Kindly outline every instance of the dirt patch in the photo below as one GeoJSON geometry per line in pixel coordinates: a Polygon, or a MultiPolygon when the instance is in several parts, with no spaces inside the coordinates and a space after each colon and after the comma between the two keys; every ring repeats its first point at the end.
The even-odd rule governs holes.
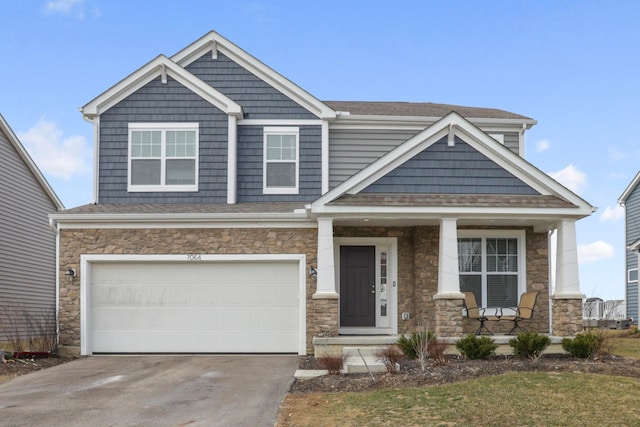
{"type": "Polygon", "coordinates": [[[24,375],[26,374],[44,369],[74,360],[73,358],[67,358],[57,357],[50,357],[27,359],[12,359],[7,363],[0,363],[0,383],[7,381],[15,377],[24,375]]]}
{"type": "MultiPolygon", "coordinates": [[[[395,374],[383,373],[374,373],[375,382],[369,374],[330,375],[304,380],[296,380],[289,392],[294,394],[318,392],[347,391],[359,391],[413,387],[428,385],[436,385],[469,380],[475,378],[512,372],[580,372],[640,378],[640,360],[613,356],[609,356],[598,360],[577,359],[567,355],[546,355],[537,360],[521,359],[511,356],[499,356],[486,360],[469,360],[456,356],[448,357],[445,365],[435,365],[430,362],[424,373],[417,362],[406,359],[402,359],[400,372],[395,374]]],[[[299,369],[322,369],[312,357],[300,357],[299,369]]]]}

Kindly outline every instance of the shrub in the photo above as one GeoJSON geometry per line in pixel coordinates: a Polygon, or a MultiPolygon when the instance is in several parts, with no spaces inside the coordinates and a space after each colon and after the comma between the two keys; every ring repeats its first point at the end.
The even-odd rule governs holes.
{"type": "Polygon", "coordinates": [[[403,354],[410,359],[415,360],[418,356],[421,349],[425,350],[429,342],[435,338],[434,333],[423,330],[421,331],[412,333],[409,337],[402,335],[398,338],[396,344],[403,354]]]}
{"type": "Polygon", "coordinates": [[[447,360],[445,356],[445,352],[449,345],[450,344],[435,337],[429,341],[428,348],[428,356],[436,365],[441,366],[446,364],[447,360]]]}
{"type": "Polygon", "coordinates": [[[343,367],[344,361],[344,356],[324,356],[322,357],[318,357],[317,359],[321,366],[328,371],[328,373],[332,375],[336,375],[340,374],[343,367]]]}
{"type": "Polygon", "coordinates": [[[602,352],[605,341],[603,334],[592,333],[586,333],[578,334],[573,338],[564,338],[561,343],[563,349],[568,352],[574,357],[587,359],[586,358],[594,357],[602,352]]]}
{"type": "Polygon", "coordinates": [[[533,359],[538,359],[551,342],[551,340],[548,336],[539,334],[535,332],[525,332],[517,335],[517,338],[514,338],[509,341],[509,345],[514,349],[514,353],[517,357],[533,359]]]}
{"type": "Polygon", "coordinates": [[[385,365],[387,372],[392,374],[397,373],[398,369],[398,363],[403,356],[402,352],[394,345],[387,345],[389,346],[380,349],[376,351],[376,357],[385,365]]]}
{"type": "Polygon", "coordinates": [[[456,342],[456,347],[461,354],[468,359],[485,359],[495,355],[495,351],[498,346],[493,339],[486,337],[480,337],[480,338],[473,334],[470,334],[456,342]]]}

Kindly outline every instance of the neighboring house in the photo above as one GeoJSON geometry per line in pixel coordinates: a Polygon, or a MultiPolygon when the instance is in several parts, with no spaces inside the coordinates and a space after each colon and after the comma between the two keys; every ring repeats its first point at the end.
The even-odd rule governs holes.
{"type": "MultiPolygon", "coordinates": [[[[526,326],[563,337],[582,331],[582,298],[578,279],[575,222],[593,212],[592,206],[523,159],[525,131],[537,122],[529,118],[500,110],[425,103],[321,101],[213,31],[171,57],[160,55],[82,107],[83,117],[95,123],[96,151],[95,203],[50,216],[59,233],[59,275],[70,268],[78,271],[77,279],[60,281],[60,345],[69,352],[84,354],[122,352],[313,352],[315,344],[336,340],[343,344],[393,342],[394,337],[424,324],[441,336],[458,337],[478,327],[463,316],[463,290],[473,291],[484,307],[514,307],[525,290],[540,291],[538,310],[526,326]],[[553,295],[549,294],[549,237],[552,230],[557,233],[556,282],[553,295]]],[[[508,325],[503,322],[492,327],[505,331],[508,325]]]]}
{"type": "Polygon", "coordinates": [[[620,197],[618,203],[625,209],[625,274],[626,292],[625,296],[627,317],[631,319],[633,324],[638,324],[638,309],[639,305],[638,300],[638,270],[640,251],[640,185],[640,173],[639,171],[620,197]]]}
{"type": "Polygon", "coordinates": [[[43,320],[41,316],[53,316],[53,322],[55,326],[56,286],[56,236],[49,224],[48,215],[63,209],[63,205],[45,179],[2,115],[0,115],[0,342],[19,337],[26,338],[28,332],[38,333],[36,325],[27,326],[28,319],[43,320]]]}

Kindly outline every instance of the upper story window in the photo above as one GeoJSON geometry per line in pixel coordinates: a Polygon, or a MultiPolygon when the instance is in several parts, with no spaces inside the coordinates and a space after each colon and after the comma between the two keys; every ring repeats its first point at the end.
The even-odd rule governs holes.
{"type": "Polygon", "coordinates": [[[627,273],[627,282],[630,283],[637,283],[638,281],[638,269],[636,268],[634,269],[629,269],[627,273]]]}
{"type": "Polygon", "coordinates": [[[299,187],[299,128],[295,127],[266,127],[264,130],[264,154],[263,177],[263,190],[264,194],[297,194],[299,187]]]}
{"type": "Polygon", "coordinates": [[[517,307],[520,294],[526,290],[525,275],[525,241],[524,232],[514,231],[502,231],[488,230],[479,232],[459,230],[458,249],[460,286],[462,292],[473,292],[479,305],[490,308],[517,307]]]}
{"type": "Polygon", "coordinates": [[[129,123],[129,150],[128,191],[198,191],[198,171],[199,123],[129,123]]]}

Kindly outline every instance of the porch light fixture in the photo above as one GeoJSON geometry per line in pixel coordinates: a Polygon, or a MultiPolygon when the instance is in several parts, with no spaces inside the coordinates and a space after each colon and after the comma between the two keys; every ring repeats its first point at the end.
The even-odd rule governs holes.
{"type": "Polygon", "coordinates": [[[315,280],[317,277],[317,272],[316,268],[312,267],[310,267],[309,274],[310,277],[315,280]]]}
{"type": "Polygon", "coordinates": [[[67,270],[65,274],[69,282],[72,282],[73,280],[76,276],[76,270],[71,268],[67,270]]]}

